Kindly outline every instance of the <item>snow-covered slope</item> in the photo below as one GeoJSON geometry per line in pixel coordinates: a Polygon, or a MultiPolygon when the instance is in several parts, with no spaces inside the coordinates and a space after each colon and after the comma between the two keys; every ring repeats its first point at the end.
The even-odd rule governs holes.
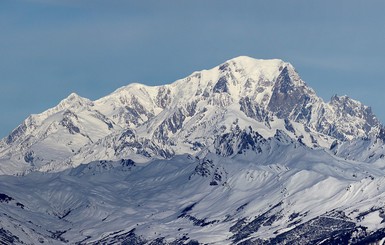
{"type": "Polygon", "coordinates": [[[240,244],[245,241],[249,244],[307,244],[324,243],[351,244],[380,241],[385,234],[384,213],[385,170],[368,164],[342,160],[329,154],[321,149],[311,149],[293,140],[278,131],[275,136],[267,139],[259,138],[257,146],[230,157],[209,154],[202,158],[196,158],[190,155],[181,155],[168,160],[156,160],[145,165],[129,160],[92,162],[64,172],[47,174],[36,172],[22,177],[0,176],[0,241],[10,241],[14,244],[22,243],[119,244],[240,244]]]}
{"type": "Polygon", "coordinates": [[[385,131],[383,128],[376,136],[368,138],[359,138],[354,140],[342,142],[336,141],[333,143],[330,149],[331,153],[338,156],[342,158],[358,161],[370,163],[380,165],[384,163],[385,153],[385,131]]]}
{"type": "Polygon", "coordinates": [[[31,115],[7,137],[2,140],[0,144],[1,165],[0,172],[8,174],[25,170],[38,168],[52,162],[61,162],[74,154],[84,145],[95,141],[108,135],[115,130],[120,130],[119,126],[99,112],[93,109],[93,102],[72,93],[69,97],[60,102],[57,106],[37,115],[31,115]]]}
{"type": "Polygon", "coordinates": [[[188,77],[167,85],[153,87],[140,84],[132,84],[121,88],[107,96],[95,101],[90,101],[75,94],[71,95],[57,106],[38,115],[31,115],[7,137],[0,142],[0,172],[4,174],[16,174],[31,170],[56,171],[95,160],[114,160],[134,154],[144,162],[156,158],[168,158],[175,154],[213,152],[215,139],[222,134],[231,133],[234,128],[246,129],[250,127],[265,137],[271,137],[278,128],[296,139],[311,147],[329,148],[335,140],[344,141],[375,136],[383,127],[368,107],[345,96],[334,96],[330,102],[326,103],[309,87],[302,81],[292,65],[281,60],[259,60],[248,57],[240,56],[211,69],[195,72],[188,77]],[[125,144],[127,130],[136,135],[125,144]]]}

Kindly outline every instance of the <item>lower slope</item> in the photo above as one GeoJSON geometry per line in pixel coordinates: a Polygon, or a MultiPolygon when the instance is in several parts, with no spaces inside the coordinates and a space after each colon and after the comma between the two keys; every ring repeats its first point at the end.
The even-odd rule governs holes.
{"type": "Polygon", "coordinates": [[[317,243],[329,244],[334,242],[341,244],[380,241],[385,234],[385,170],[372,165],[339,159],[322,150],[311,149],[297,142],[284,141],[282,137],[274,137],[263,142],[266,147],[260,152],[250,147],[230,156],[224,157],[212,153],[200,158],[180,154],[168,160],[155,160],[146,164],[138,164],[128,158],[117,161],[96,161],[57,173],[34,172],[21,177],[9,176],[0,176],[0,241],[13,244],[32,243],[109,244],[113,243],[142,244],[290,244],[293,238],[300,244],[317,243]]]}

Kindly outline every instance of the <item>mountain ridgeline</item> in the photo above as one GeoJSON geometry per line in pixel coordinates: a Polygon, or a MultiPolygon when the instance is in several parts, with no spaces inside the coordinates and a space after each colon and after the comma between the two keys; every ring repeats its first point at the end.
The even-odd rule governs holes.
{"type": "Polygon", "coordinates": [[[346,96],[333,96],[329,102],[324,102],[300,77],[292,65],[281,60],[259,60],[243,56],[230,60],[212,69],[195,72],[183,79],[161,86],[148,86],[141,84],[129,84],[102,98],[92,101],[73,93],[54,107],[39,114],[31,115],[6,137],[0,141],[0,244],[144,244],[148,245],[203,244],[364,244],[385,242],[385,129],[368,106],[346,96]]]}
{"type": "Polygon", "coordinates": [[[194,73],[188,77],[167,85],[152,87],[140,84],[132,84],[121,88],[107,96],[92,102],[73,93],[57,106],[37,115],[30,116],[0,143],[0,171],[6,174],[24,173],[32,170],[49,171],[56,171],[95,160],[115,160],[130,155],[142,163],[154,158],[169,158],[175,155],[187,153],[195,155],[201,152],[219,152],[217,138],[229,133],[236,127],[242,129],[251,128],[265,138],[271,137],[278,130],[282,130],[294,139],[300,140],[309,147],[322,147],[328,149],[334,141],[343,142],[366,138],[381,137],[384,128],[372,112],[370,108],[346,96],[333,96],[330,102],[324,102],[306,83],[302,81],[292,65],[281,60],[258,60],[247,57],[237,57],[215,68],[194,73]],[[129,131],[130,137],[125,137],[129,131]]]}

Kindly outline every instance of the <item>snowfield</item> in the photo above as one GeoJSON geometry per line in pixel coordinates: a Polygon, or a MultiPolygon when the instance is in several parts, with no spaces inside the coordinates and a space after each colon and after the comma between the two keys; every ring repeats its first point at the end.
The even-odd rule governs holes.
{"type": "Polygon", "coordinates": [[[11,235],[2,234],[1,238],[16,243],[75,243],[88,244],[104,242],[109,244],[123,242],[145,244],[158,240],[165,244],[175,242],[179,244],[195,241],[204,244],[234,244],[245,241],[276,244],[279,236],[284,237],[280,243],[290,242],[297,228],[304,224],[309,226],[305,236],[299,240],[305,243],[314,243],[321,240],[330,241],[332,234],[343,236],[344,242],[366,239],[380,230],[384,236],[384,206],[385,170],[365,164],[342,160],[331,156],[323,150],[315,151],[297,143],[283,144],[274,138],[269,143],[273,146],[272,151],[258,154],[252,151],[231,158],[210,154],[201,160],[188,155],[177,156],[169,160],[156,160],[144,165],[138,165],[130,160],[94,162],[58,173],[46,173],[34,172],[22,177],[0,176],[0,187],[3,196],[7,196],[9,200],[3,198],[0,207],[0,221],[2,229],[11,235]],[[317,227],[308,224],[318,219],[329,219],[322,222],[325,230],[322,234],[313,234],[317,227]]]}

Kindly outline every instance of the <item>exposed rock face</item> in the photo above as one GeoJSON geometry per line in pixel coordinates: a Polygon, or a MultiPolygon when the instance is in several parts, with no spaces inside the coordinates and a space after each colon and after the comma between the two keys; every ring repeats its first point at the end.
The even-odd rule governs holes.
{"type": "Polygon", "coordinates": [[[307,88],[304,84],[299,86],[295,84],[294,79],[298,78],[290,76],[289,72],[287,67],[285,67],[277,78],[274,85],[272,95],[269,102],[268,106],[268,110],[270,111],[279,118],[291,118],[296,121],[299,121],[304,123],[308,123],[311,118],[312,104],[319,101],[311,101],[315,96],[314,92],[307,88]]]}
{"type": "Polygon", "coordinates": [[[216,154],[223,156],[231,156],[235,154],[240,154],[244,151],[251,150],[257,153],[261,153],[264,148],[269,148],[266,144],[266,140],[259,134],[255,132],[250,128],[246,130],[240,130],[238,127],[231,132],[218,136],[214,143],[216,151],[216,154]]]}
{"type": "Polygon", "coordinates": [[[385,143],[385,128],[381,128],[380,132],[378,133],[377,138],[381,140],[385,143]]]}
{"type": "Polygon", "coordinates": [[[260,122],[270,122],[273,117],[273,113],[265,109],[259,105],[255,103],[253,103],[251,99],[248,97],[244,97],[239,100],[240,105],[240,110],[245,113],[248,117],[252,118],[260,122]]]}

